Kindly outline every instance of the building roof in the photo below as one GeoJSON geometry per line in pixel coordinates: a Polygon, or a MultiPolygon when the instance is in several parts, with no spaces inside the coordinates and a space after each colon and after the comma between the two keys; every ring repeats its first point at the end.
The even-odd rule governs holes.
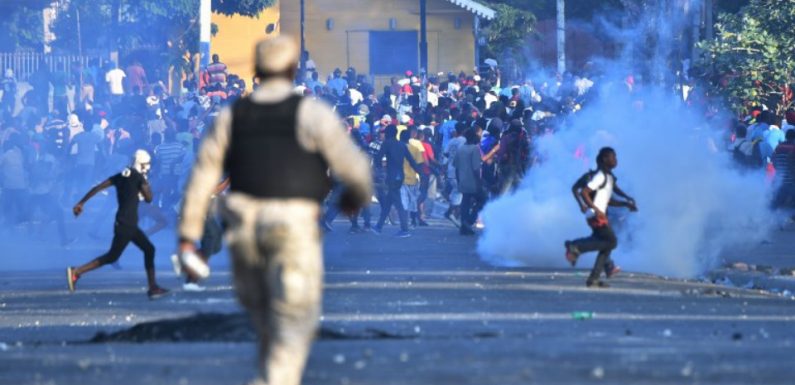
{"type": "Polygon", "coordinates": [[[496,11],[484,5],[473,0],[447,0],[447,1],[467,10],[471,12],[480,17],[490,20],[495,19],[496,11]]]}

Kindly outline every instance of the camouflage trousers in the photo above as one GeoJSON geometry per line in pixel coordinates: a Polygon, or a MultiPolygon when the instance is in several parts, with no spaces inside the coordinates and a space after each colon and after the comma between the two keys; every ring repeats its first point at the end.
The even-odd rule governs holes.
{"type": "Polygon", "coordinates": [[[241,193],[231,193],[223,201],[221,211],[228,228],[225,235],[233,263],[234,283],[239,300],[249,313],[258,335],[260,373],[265,384],[276,385],[299,385],[310,347],[318,326],[321,308],[323,273],[321,236],[318,228],[320,207],[315,201],[300,199],[256,199],[241,193]]]}

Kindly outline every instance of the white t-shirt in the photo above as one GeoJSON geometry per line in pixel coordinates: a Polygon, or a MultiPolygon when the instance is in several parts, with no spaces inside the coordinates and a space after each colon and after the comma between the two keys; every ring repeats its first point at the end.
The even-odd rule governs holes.
{"type": "Polygon", "coordinates": [[[124,95],[123,80],[126,76],[123,70],[117,68],[107,72],[105,79],[109,84],[111,94],[116,95],[124,95]]]}
{"type": "Polygon", "coordinates": [[[357,90],[353,88],[349,89],[351,101],[351,105],[355,105],[363,101],[364,99],[363,94],[357,90]]]}
{"type": "Polygon", "coordinates": [[[600,170],[595,174],[587,185],[589,189],[596,192],[593,202],[596,207],[603,213],[606,213],[607,208],[612,196],[613,189],[615,181],[611,174],[606,174],[600,170]],[[605,184],[605,178],[607,178],[607,182],[605,184]]]}

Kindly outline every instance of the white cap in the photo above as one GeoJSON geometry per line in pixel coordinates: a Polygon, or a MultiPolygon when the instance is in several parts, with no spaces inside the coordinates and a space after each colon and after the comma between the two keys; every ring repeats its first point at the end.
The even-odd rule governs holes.
{"type": "Polygon", "coordinates": [[[255,66],[258,71],[266,73],[277,73],[282,72],[297,66],[299,59],[299,48],[294,39],[285,35],[275,37],[260,41],[256,46],[256,53],[255,66]]]}

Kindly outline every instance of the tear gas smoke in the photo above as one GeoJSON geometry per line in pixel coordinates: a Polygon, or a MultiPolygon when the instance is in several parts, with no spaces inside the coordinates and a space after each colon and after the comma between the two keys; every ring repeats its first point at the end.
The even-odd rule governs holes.
{"type": "MultiPolygon", "coordinates": [[[[571,118],[567,127],[554,134],[538,138],[533,145],[544,161],[529,170],[517,191],[489,203],[481,213],[486,229],[478,244],[478,251],[483,259],[494,264],[506,266],[524,265],[558,267],[565,266],[563,241],[591,235],[571,192],[571,186],[588,168],[595,169],[595,157],[600,147],[610,146],[616,149],[619,163],[614,172],[618,179],[618,185],[637,200],[640,211],[632,214],[621,207],[613,212],[623,219],[611,219],[620,241],[612,256],[624,269],[681,277],[694,277],[717,264],[722,250],[736,245],[747,245],[762,239],[776,220],[768,208],[769,190],[761,173],[742,173],[732,163],[730,153],[726,151],[725,126],[683,106],[683,101],[669,89],[652,85],[628,94],[622,80],[632,71],[631,59],[603,63],[603,67],[613,70],[597,83],[599,97],[571,118]]],[[[646,68],[655,79],[662,71],[659,63],[670,57],[663,48],[672,49],[671,39],[675,26],[664,24],[658,27],[657,49],[650,51],[655,59],[646,68]]],[[[595,257],[593,253],[582,257],[579,267],[590,267],[595,257]]],[[[621,30],[621,36],[643,36],[641,32],[621,30]]]]}

